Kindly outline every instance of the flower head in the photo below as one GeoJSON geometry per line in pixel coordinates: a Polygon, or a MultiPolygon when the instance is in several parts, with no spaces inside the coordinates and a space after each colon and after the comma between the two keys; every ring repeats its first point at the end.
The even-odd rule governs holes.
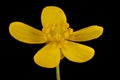
{"type": "Polygon", "coordinates": [[[40,66],[48,68],[53,68],[57,66],[60,62],[60,60],[64,57],[65,57],[69,60],[75,62],[82,63],[87,61],[91,59],[94,55],[94,49],[85,45],[79,44],[71,41],[83,42],[81,41],[86,41],[98,38],[103,32],[103,28],[99,26],[95,25],[90,26],[79,30],[74,32],[73,33],[73,29],[70,28],[65,15],[63,11],[63,10],[58,7],[52,6],[48,6],[44,8],[42,12],[41,17],[42,27],[43,25],[42,31],[34,28],[24,23],[20,22],[12,22],[9,27],[9,31],[12,36],[16,39],[22,42],[32,44],[36,44],[47,43],[46,45],[35,54],[34,59],[35,63],[39,65],[40,66]]]}

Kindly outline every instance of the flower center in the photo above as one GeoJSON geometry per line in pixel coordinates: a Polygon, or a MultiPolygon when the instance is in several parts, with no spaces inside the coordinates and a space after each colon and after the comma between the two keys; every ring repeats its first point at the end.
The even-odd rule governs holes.
{"type": "Polygon", "coordinates": [[[69,24],[67,23],[60,23],[62,24],[49,25],[43,28],[42,30],[45,34],[48,40],[51,41],[60,42],[68,38],[70,34],[72,34],[73,31],[70,27],[69,29],[69,24]]]}

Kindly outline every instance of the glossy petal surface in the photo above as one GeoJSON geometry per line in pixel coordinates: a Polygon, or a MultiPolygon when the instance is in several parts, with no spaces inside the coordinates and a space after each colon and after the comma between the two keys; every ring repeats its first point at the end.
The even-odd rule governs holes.
{"type": "Polygon", "coordinates": [[[87,41],[98,38],[100,35],[101,37],[101,35],[103,32],[103,28],[99,26],[93,25],[94,26],[90,26],[79,30],[74,32],[73,34],[69,36],[68,40],[75,41],[87,41]]]}
{"type": "Polygon", "coordinates": [[[48,68],[53,68],[57,66],[60,62],[60,59],[61,57],[59,48],[57,47],[55,43],[48,43],[46,46],[41,49],[35,54],[34,59],[35,63],[39,65],[40,66],[48,68]]]}
{"type": "Polygon", "coordinates": [[[44,34],[39,30],[32,27],[28,25],[21,22],[12,22],[9,27],[9,31],[12,36],[16,39],[22,42],[32,44],[36,44],[45,43],[47,41],[44,34]]]}
{"type": "Polygon", "coordinates": [[[80,63],[85,62],[91,59],[94,55],[94,49],[93,49],[90,47],[80,44],[68,41],[66,41],[66,42],[63,46],[61,50],[62,50],[64,56],[71,61],[80,63]]]}
{"type": "Polygon", "coordinates": [[[44,8],[41,15],[41,20],[43,27],[47,27],[54,26],[56,24],[66,23],[66,17],[62,9],[58,7],[52,6],[48,6],[44,8]]]}

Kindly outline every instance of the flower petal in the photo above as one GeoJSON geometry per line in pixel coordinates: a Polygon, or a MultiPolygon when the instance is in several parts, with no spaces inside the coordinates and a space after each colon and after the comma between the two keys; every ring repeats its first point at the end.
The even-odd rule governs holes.
{"type": "Polygon", "coordinates": [[[63,46],[61,50],[62,50],[64,56],[71,61],[80,63],[85,62],[91,59],[94,55],[94,49],[93,49],[90,47],[80,44],[68,41],[66,41],[66,42],[63,46]]]}
{"type": "Polygon", "coordinates": [[[63,10],[58,7],[52,6],[48,6],[44,8],[41,15],[41,20],[43,27],[50,26],[51,25],[58,24],[62,22],[66,23],[66,17],[63,11],[63,10]]]}
{"type": "Polygon", "coordinates": [[[95,25],[91,26],[90,26],[79,30],[74,32],[68,39],[68,40],[77,41],[86,41],[98,38],[100,35],[101,37],[101,35],[103,32],[103,28],[99,26],[95,25]]]}
{"type": "Polygon", "coordinates": [[[61,55],[60,59],[62,60],[64,57],[64,56],[61,50],[60,51],[61,55]]]}
{"type": "Polygon", "coordinates": [[[37,44],[46,42],[45,36],[44,35],[41,31],[30,26],[21,22],[12,22],[9,27],[9,31],[12,36],[16,39],[22,42],[28,43],[31,44],[37,44]]]}
{"type": "Polygon", "coordinates": [[[53,68],[57,66],[60,62],[60,50],[55,43],[48,43],[46,46],[41,49],[35,54],[34,59],[35,63],[39,65],[40,66],[48,68],[53,68]]]}

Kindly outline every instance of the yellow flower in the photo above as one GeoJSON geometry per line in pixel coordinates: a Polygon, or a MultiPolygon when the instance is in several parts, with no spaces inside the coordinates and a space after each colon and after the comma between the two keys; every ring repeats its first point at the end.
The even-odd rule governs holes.
{"type": "Polygon", "coordinates": [[[95,25],[90,26],[79,30],[74,32],[73,33],[73,29],[70,28],[68,23],[67,22],[66,17],[63,11],[63,10],[58,7],[52,6],[48,6],[44,8],[42,12],[41,17],[42,27],[43,25],[42,31],[41,31],[30,26],[21,22],[12,22],[9,27],[9,31],[12,36],[16,39],[22,42],[32,44],[36,44],[47,43],[46,45],[35,54],[34,59],[35,63],[40,66],[48,68],[53,68],[57,66],[60,62],[60,60],[64,57],[65,57],[69,60],[75,62],[81,63],[85,62],[89,60],[93,57],[95,52],[94,49],[85,45],[79,44],[71,41],[83,42],[81,41],[86,41],[98,38],[103,32],[103,28],[99,26],[95,25]]]}

